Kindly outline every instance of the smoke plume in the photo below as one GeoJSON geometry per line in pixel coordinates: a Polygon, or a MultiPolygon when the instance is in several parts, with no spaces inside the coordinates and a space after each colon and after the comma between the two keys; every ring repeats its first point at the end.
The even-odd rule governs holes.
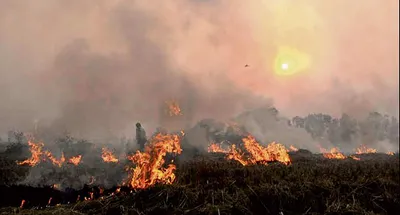
{"type": "Polygon", "coordinates": [[[116,0],[58,1],[51,0],[33,1],[3,0],[0,5],[0,132],[4,133],[10,129],[32,130],[35,121],[55,133],[67,130],[78,136],[94,138],[108,138],[120,135],[133,136],[134,124],[138,121],[151,130],[160,125],[161,111],[165,101],[171,99],[177,100],[182,108],[186,126],[204,118],[226,119],[246,110],[273,103],[284,115],[291,116],[313,112],[325,112],[339,116],[342,112],[364,115],[373,110],[398,115],[398,68],[398,29],[398,0],[331,1],[310,0],[306,1],[269,0],[259,1],[182,0],[153,2],[149,1],[116,0]],[[290,76],[279,76],[274,73],[274,60],[280,47],[287,46],[296,49],[309,56],[310,62],[306,70],[290,76]]]}

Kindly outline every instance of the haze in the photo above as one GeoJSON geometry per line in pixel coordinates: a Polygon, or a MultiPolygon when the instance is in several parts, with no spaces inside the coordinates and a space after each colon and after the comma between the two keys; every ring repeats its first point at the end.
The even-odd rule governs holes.
{"type": "Polygon", "coordinates": [[[82,136],[133,135],[135,121],[140,121],[148,128],[155,129],[160,123],[160,108],[166,99],[178,99],[189,124],[204,118],[228,118],[248,109],[268,104],[275,105],[286,117],[316,112],[324,112],[339,116],[343,111],[358,117],[374,110],[398,116],[399,78],[399,21],[398,0],[256,0],[252,1],[234,0],[181,0],[167,1],[111,0],[43,0],[39,1],[1,0],[0,5],[0,134],[10,129],[31,130],[36,119],[41,125],[51,127],[54,132],[66,130],[82,136]],[[290,76],[279,76],[274,73],[274,60],[281,46],[288,46],[307,54],[311,61],[305,70],[290,76]]]}

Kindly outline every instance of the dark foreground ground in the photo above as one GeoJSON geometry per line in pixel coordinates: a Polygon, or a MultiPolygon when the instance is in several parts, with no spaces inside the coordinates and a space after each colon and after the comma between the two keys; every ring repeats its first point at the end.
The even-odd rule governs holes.
{"type": "Polygon", "coordinates": [[[392,156],[382,155],[366,155],[360,162],[351,159],[341,160],[330,160],[312,157],[308,158],[293,156],[293,164],[286,166],[278,163],[274,163],[267,166],[248,166],[244,167],[235,162],[226,161],[212,154],[179,164],[176,172],[177,178],[173,185],[161,185],[144,190],[132,191],[123,187],[120,192],[111,196],[110,193],[116,188],[112,188],[99,195],[97,187],[86,187],[81,190],[68,190],[63,192],[49,188],[36,188],[11,185],[18,177],[22,177],[29,168],[16,166],[3,159],[0,167],[2,184],[0,188],[1,202],[0,214],[155,214],[281,214],[345,214],[396,214],[400,211],[399,160],[399,155],[392,156]],[[88,190],[95,192],[95,200],[81,201],[75,202],[79,194],[81,199],[88,194],[88,190]],[[26,203],[23,209],[18,208],[22,199],[26,199],[26,203]],[[49,197],[53,198],[52,204],[46,207],[49,197]],[[69,200],[70,204],[54,205],[60,203],[68,203],[69,200]]]}

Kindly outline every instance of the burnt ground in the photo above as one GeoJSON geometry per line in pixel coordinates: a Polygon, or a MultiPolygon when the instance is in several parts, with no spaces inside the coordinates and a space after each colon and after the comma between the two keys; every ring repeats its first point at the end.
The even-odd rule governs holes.
{"type": "MultiPolygon", "coordinates": [[[[63,188],[61,192],[48,186],[36,187],[19,185],[33,168],[15,165],[15,161],[6,156],[0,156],[0,214],[277,214],[281,213],[286,214],[396,214],[400,211],[399,160],[399,155],[390,156],[382,154],[361,155],[361,162],[350,159],[340,160],[327,160],[318,155],[312,155],[306,152],[292,153],[293,164],[287,166],[277,163],[272,163],[267,166],[259,165],[245,167],[234,161],[227,161],[220,155],[208,154],[179,162],[176,173],[177,177],[173,185],[159,185],[143,190],[132,190],[123,187],[120,192],[113,195],[109,195],[117,189],[109,186],[101,195],[99,185],[86,185],[81,189],[63,188]],[[84,201],[85,197],[90,198],[90,192],[94,192],[94,200],[84,201]],[[19,209],[22,199],[26,200],[24,207],[19,209]],[[50,196],[53,200],[48,204],[50,196]]],[[[97,170],[96,169],[86,170],[86,166],[72,166],[43,176],[44,183],[56,174],[60,178],[63,174],[73,180],[79,174],[97,170]],[[81,169],[70,174],[70,169],[81,169]]],[[[111,168],[98,169],[106,177],[118,178],[119,171],[114,171],[111,175],[106,172],[110,169],[123,169],[123,165],[116,165],[111,168]]]]}

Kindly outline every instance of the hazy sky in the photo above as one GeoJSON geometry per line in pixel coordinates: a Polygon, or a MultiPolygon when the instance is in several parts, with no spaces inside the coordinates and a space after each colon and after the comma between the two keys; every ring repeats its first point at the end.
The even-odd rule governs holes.
{"type": "Polygon", "coordinates": [[[108,134],[133,129],[134,123],[139,120],[149,127],[155,127],[159,122],[160,105],[167,99],[179,99],[188,121],[208,117],[222,118],[231,116],[247,108],[251,108],[271,102],[287,116],[315,112],[325,112],[338,115],[343,112],[359,115],[375,110],[398,115],[399,77],[399,45],[398,0],[250,0],[177,0],[171,1],[109,0],[24,0],[1,0],[0,5],[0,133],[12,128],[30,129],[35,119],[52,126],[54,130],[66,129],[86,135],[108,134]],[[306,59],[301,71],[291,76],[277,76],[274,71],[276,58],[281,47],[292,50],[282,55],[295,60],[297,68],[306,59]]]}

